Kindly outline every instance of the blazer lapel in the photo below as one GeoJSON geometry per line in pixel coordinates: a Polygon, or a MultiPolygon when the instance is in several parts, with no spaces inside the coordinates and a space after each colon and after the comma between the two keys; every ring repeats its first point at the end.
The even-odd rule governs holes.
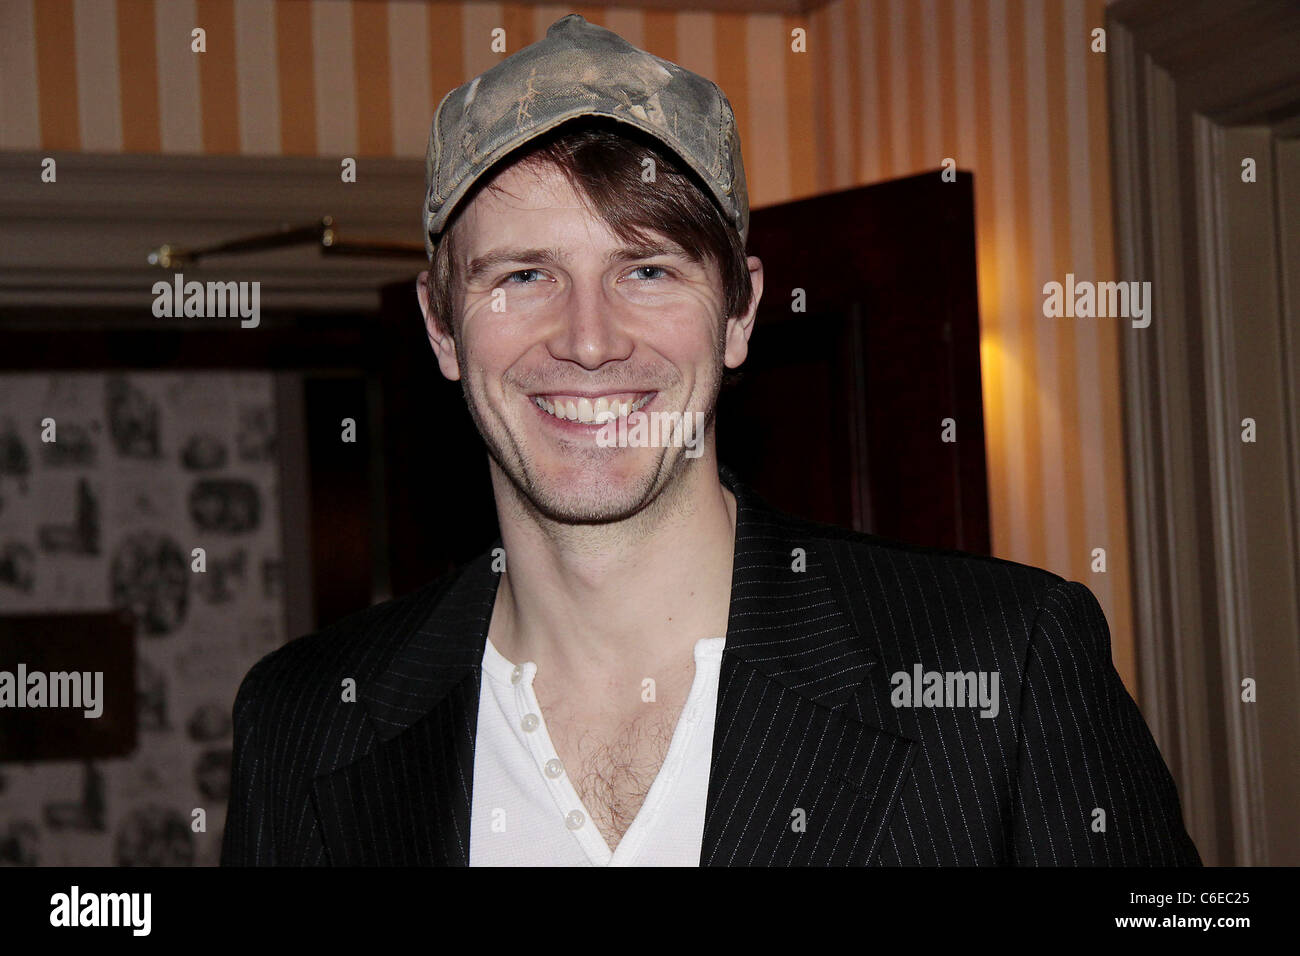
{"type": "Polygon", "coordinates": [[[812,539],[796,523],[767,506],[723,467],[722,479],[738,498],[736,542],[727,638],[722,661],[701,865],[860,865],[872,861],[918,748],[914,742],[868,723],[870,695],[888,695],[888,684],[880,681],[852,619],[838,567],[844,566],[842,540],[812,539]]]}
{"type": "Polygon", "coordinates": [[[358,700],[371,718],[378,740],[359,760],[315,778],[313,793],[330,862],[335,865],[468,865],[475,734],[477,725],[480,669],[499,578],[491,569],[491,548],[464,568],[432,612],[381,674],[359,687],[358,700]]]}

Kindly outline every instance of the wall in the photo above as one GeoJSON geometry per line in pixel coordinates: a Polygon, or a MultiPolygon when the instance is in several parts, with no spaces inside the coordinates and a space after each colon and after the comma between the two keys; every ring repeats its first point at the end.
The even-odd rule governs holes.
{"type": "Polygon", "coordinates": [[[489,49],[489,30],[503,25],[512,51],[539,37],[554,19],[573,11],[720,83],[737,110],[754,207],[936,168],[946,156],[975,173],[986,422],[994,553],[1086,582],[1097,594],[1111,623],[1116,664],[1131,689],[1134,675],[1118,355],[1120,319],[1045,319],[1041,287],[1051,279],[1113,280],[1104,54],[1089,52],[1089,31],[1103,22],[1103,0],[840,0],[806,17],[641,11],[617,8],[327,0],[4,0],[0,42],[4,120],[0,148],[262,155],[422,156],[432,112],[443,93],[501,59],[489,49]],[[207,28],[207,53],[191,54],[188,35],[196,24],[207,28]],[[790,30],[807,30],[808,53],[790,52],[790,30]],[[1107,573],[1091,571],[1091,552],[1106,549],[1107,573]]]}
{"type": "Polygon", "coordinates": [[[218,861],[230,781],[231,705],[240,681],[252,664],[284,642],[280,522],[274,400],[271,373],[171,373],[0,375],[0,609],[12,613],[95,611],[127,606],[135,616],[139,746],[126,759],[0,763],[0,862],[47,865],[214,864],[218,861]],[[196,832],[194,810],[203,809],[202,829],[196,832]],[[203,572],[195,562],[195,548],[203,548],[203,572]]]}

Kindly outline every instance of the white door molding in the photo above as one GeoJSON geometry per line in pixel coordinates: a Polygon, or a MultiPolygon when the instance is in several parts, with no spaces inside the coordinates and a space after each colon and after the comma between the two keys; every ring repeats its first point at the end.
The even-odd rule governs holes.
{"type": "Polygon", "coordinates": [[[1275,145],[1286,117],[1300,114],[1300,9],[1293,4],[1225,0],[1215,4],[1124,0],[1107,7],[1116,252],[1120,278],[1151,280],[1155,302],[1151,326],[1121,332],[1141,706],[1179,785],[1186,822],[1207,864],[1300,863],[1300,766],[1295,745],[1300,727],[1300,609],[1297,605],[1297,430],[1294,418],[1295,344],[1284,303],[1275,145]],[[1242,419],[1255,418],[1261,435],[1255,444],[1240,440],[1242,419]],[[1258,183],[1242,183],[1242,157],[1256,159],[1258,183]],[[1241,682],[1249,677],[1257,684],[1257,702],[1243,703],[1241,682]]]}

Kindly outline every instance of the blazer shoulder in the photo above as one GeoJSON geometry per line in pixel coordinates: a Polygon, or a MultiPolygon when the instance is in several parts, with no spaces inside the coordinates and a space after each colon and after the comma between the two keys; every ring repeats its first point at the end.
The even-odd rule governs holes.
{"type": "Polygon", "coordinates": [[[413,592],[352,613],[329,625],[290,640],[258,660],[245,675],[238,691],[237,702],[262,697],[273,689],[278,694],[292,691],[304,683],[316,684],[324,670],[356,678],[358,686],[382,668],[398,650],[411,631],[433,613],[456,580],[467,570],[467,566],[459,566],[413,592]]]}
{"type": "MultiPolygon", "coordinates": [[[[920,655],[922,646],[961,650],[984,640],[991,651],[1005,649],[1016,660],[1023,661],[1035,629],[1047,610],[1060,608],[1062,598],[1085,586],[1072,583],[1052,571],[1015,561],[957,550],[914,545],[878,535],[774,512],[769,514],[765,535],[777,539],[769,547],[786,551],[799,546],[808,547],[810,563],[815,559],[853,621],[930,622],[910,629],[920,655]]],[[[892,645],[885,640],[881,655],[892,645]]]]}
{"type": "Polygon", "coordinates": [[[1013,580],[1016,584],[1031,588],[1036,595],[1044,596],[1054,587],[1068,583],[1062,576],[1046,569],[1002,558],[957,550],[911,544],[875,534],[818,522],[785,514],[778,514],[787,534],[794,538],[809,539],[836,545],[859,557],[897,564],[912,563],[986,571],[1013,580]]]}

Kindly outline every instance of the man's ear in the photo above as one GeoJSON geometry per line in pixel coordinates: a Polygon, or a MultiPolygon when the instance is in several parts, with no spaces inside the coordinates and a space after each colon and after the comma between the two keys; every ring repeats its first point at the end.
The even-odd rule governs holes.
{"type": "Polygon", "coordinates": [[[454,337],[444,329],[436,314],[431,311],[428,281],[429,273],[426,269],[417,276],[417,295],[424,318],[428,337],[443,375],[448,379],[454,381],[460,378],[459,364],[454,337]]]}
{"type": "Polygon", "coordinates": [[[747,261],[752,287],[752,293],[748,307],[743,314],[729,318],[727,322],[724,362],[727,368],[733,369],[739,367],[747,356],[748,343],[752,330],[763,289],[763,267],[760,259],[755,256],[748,256],[747,261]]]}

